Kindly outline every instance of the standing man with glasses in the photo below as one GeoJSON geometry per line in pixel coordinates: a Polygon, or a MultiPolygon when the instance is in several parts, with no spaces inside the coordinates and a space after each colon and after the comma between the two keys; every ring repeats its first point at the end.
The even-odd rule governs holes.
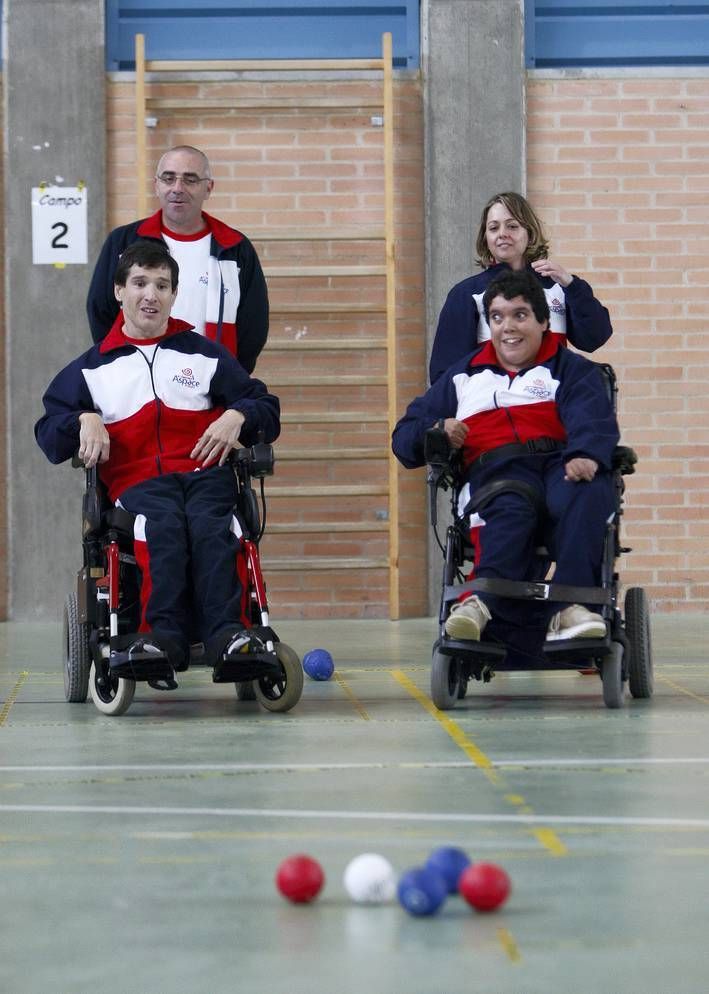
{"type": "Polygon", "coordinates": [[[114,323],[119,309],[114,293],[114,276],[119,258],[126,247],[139,239],[156,239],[166,243],[180,270],[180,287],[172,313],[173,317],[186,321],[199,333],[222,344],[237,357],[248,373],[252,372],[268,334],[268,301],[266,283],[256,251],[246,236],[201,210],[214,186],[207,157],[198,148],[182,145],[171,149],[161,157],[156,170],[155,191],[161,208],[151,216],[114,229],[107,238],[100,253],[90,285],[87,301],[87,312],[93,340],[100,343],[114,323]]]}

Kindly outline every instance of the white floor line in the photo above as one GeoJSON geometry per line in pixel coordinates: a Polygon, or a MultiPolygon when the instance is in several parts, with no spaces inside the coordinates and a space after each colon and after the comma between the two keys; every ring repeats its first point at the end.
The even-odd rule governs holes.
{"type": "Polygon", "coordinates": [[[513,825],[566,825],[683,828],[709,830],[709,818],[700,818],[560,815],[542,814],[491,814],[446,812],[397,812],[244,808],[95,805],[0,804],[0,814],[21,813],[88,815],[185,816],[189,817],[318,820],[411,822],[432,823],[503,823],[513,825]]]}
{"type": "MultiPolygon", "coordinates": [[[[87,773],[92,772],[235,772],[322,771],[392,769],[417,769],[426,768],[439,769],[471,768],[470,761],[422,761],[395,762],[311,763],[166,763],[102,764],[46,764],[0,765],[0,773],[65,772],[87,773]]],[[[577,767],[690,765],[709,765],[709,757],[624,757],[581,757],[521,758],[491,758],[493,767],[522,767],[526,768],[563,766],[572,768],[577,767]]]]}
{"type": "Polygon", "coordinates": [[[575,767],[598,766],[678,765],[709,764],[709,757],[654,757],[648,758],[636,757],[614,758],[590,757],[563,757],[538,759],[530,757],[510,759],[500,758],[492,760],[494,766],[501,767],[524,767],[528,768],[556,766],[575,767]]]}

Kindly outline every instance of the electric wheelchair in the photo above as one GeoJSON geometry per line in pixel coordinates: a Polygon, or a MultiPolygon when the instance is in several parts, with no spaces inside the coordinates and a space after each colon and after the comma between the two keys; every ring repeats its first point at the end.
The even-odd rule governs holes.
{"type": "MultiPolygon", "coordinates": [[[[604,704],[611,709],[623,706],[626,681],[634,698],[651,698],[654,689],[649,608],[644,589],[637,587],[627,589],[622,613],[619,604],[619,578],[615,568],[617,557],[632,550],[621,545],[620,520],[623,512],[624,476],[633,473],[637,458],[633,449],[617,445],[613,459],[613,479],[616,498],[615,512],[606,529],[600,588],[589,588],[555,585],[550,574],[552,561],[545,545],[537,545],[533,574],[523,581],[483,578],[464,581],[464,563],[474,558],[466,516],[472,511],[484,513],[485,502],[494,499],[495,491],[485,488],[461,503],[463,485],[458,472],[457,459],[442,428],[430,428],[425,437],[425,456],[430,493],[431,525],[444,558],[439,618],[439,635],[432,649],[431,698],[440,710],[450,709],[465,696],[470,680],[489,682],[496,672],[522,670],[592,670],[600,674],[604,704]],[[479,642],[455,639],[446,634],[444,626],[452,604],[465,594],[480,592],[523,601],[530,616],[547,601],[592,604],[607,624],[603,638],[544,640],[543,632],[529,650],[525,645],[523,633],[516,643],[505,642],[487,626],[479,642]],[[437,528],[437,500],[439,492],[450,490],[452,519],[447,529],[445,543],[441,542],[437,528]],[[464,502],[466,515],[461,517],[464,502]]],[[[598,363],[615,410],[617,400],[617,382],[612,366],[598,363]]],[[[543,541],[543,521],[539,520],[539,540],[543,541]]]]}
{"type": "MultiPolygon", "coordinates": [[[[65,700],[72,702],[85,702],[89,693],[97,709],[107,715],[120,715],[128,709],[134,696],[137,681],[146,681],[157,690],[175,689],[174,670],[164,653],[156,653],[146,632],[142,640],[137,630],[139,621],[139,575],[133,551],[133,515],[121,508],[110,506],[95,468],[86,469],[86,486],[82,501],[83,565],[77,576],[77,590],[67,596],[64,607],[63,634],[65,700]]],[[[235,514],[242,529],[241,549],[243,560],[240,575],[247,600],[246,613],[251,626],[237,631],[213,669],[214,683],[234,683],[238,700],[257,700],[264,709],[274,712],[289,711],[301,698],[304,680],[301,663],[295,651],[280,640],[270,626],[265,585],[261,571],[258,546],[265,528],[266,512],[264,478],[273,473],[274,457],[272,446],[262,443],[234,451],[231,460],[235,483],[235,514]],[[260,480],[262,514],[251,481],[260,480]]],[[[191,645],[189,661],[178,669],[206,662],[200,645],[191,645]]]]}

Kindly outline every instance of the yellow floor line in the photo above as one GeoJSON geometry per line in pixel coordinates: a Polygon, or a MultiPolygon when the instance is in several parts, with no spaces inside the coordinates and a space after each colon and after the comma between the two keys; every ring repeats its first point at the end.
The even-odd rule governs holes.
{"type": "Polygon", "coordinates": [[[425,709],[438,721],[453,740],[476,766],[482,770],[490,781],[495,784],[499,784],[499,778],[489,758],[479,749],[475,743],[466,736],[462,729],[435,706],[429,697],[422,692],[401,670],[393,670],[392,675],[418,702],[425,709]]]}
{"type": "Polygon", "coordinates": [[[709,698],[697,694],[683,687],[679,684],[665,676],[658,676],[657,679],[664,684],[668,685],[682,693],[704,704],[709,704],[709,698]]]}
{"type": "Polygon", "coordinates": [[[559,856],[563,856],[568,855],[568,848],[553,830],[544,828],[532,830],[532,833],[544,848],[548,850],[552,855],[559,856]]]}
{"type": "Polygon", "coordinates": [[[16,699],[23,684],[29,675],[29,671],[22,671],[16,683],[0,711],[0,726],[4,725],[9,715],[11,709],[16,699]]]}
{"type": "Polygon", "coordinates": [[[509,959],[513,962],[519,962],[521,958],[518,948],[510,932],[504,928],[498,928],[497,933],[498,939],[509,959]]]}
{"type": "Polygon", "coordinates": [[[342,676],[341,677],[336,670],[334,675],[338,684],[351,702],[363,720],[370,720],[370,717],[362,704],[342,676]]]}
{"type": "MultiPolygon", "coordinates": [[[[427,712],[435,718],[455,743],[482,772],[494,786],[504,789],[504,782],[494,768],[491,760],[464,732],[458,724],[438,709],[429,697],[425,694],[400,670],[392,670],[392,675],[403,688],[407,690],[427,712]]],[[[556,856],[568,855],[568,849],[553,830],[545,828],[531,829],[531,833],[547,851],[556,856]]],[[[518,810],[523,808],[525,813],[532,813],[532,810],[521,795],[506,793],[505,800],[518,810]]]]}

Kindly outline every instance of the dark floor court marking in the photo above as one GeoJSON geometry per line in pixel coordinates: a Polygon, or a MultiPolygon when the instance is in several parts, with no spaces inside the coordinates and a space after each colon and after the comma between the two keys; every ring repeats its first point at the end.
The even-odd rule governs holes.
{"type": "Polygon", "coordinates": [[[680,684],[664,675],[659,675],[657,678],[659,682],[669,686],[683,694],[684,694],[706,705],[709,705],[709,698],[698,694],[684,687],[680,684]]]}
{"type": "Polygon", "coordinates": [[[22,671],[7,699],[0,710],[0,728],[4,725],[9,715],[11,709],[25,681],[29,675],[29,671],[22,671]]]}
{"type": "Polygon", "coordinates": [[[353,705],[358,714],[365,720],[370,721],[370,716],[347,682],[341,674],[335,671],[334,675],[335,679],[342,690],[353,705]]]}

